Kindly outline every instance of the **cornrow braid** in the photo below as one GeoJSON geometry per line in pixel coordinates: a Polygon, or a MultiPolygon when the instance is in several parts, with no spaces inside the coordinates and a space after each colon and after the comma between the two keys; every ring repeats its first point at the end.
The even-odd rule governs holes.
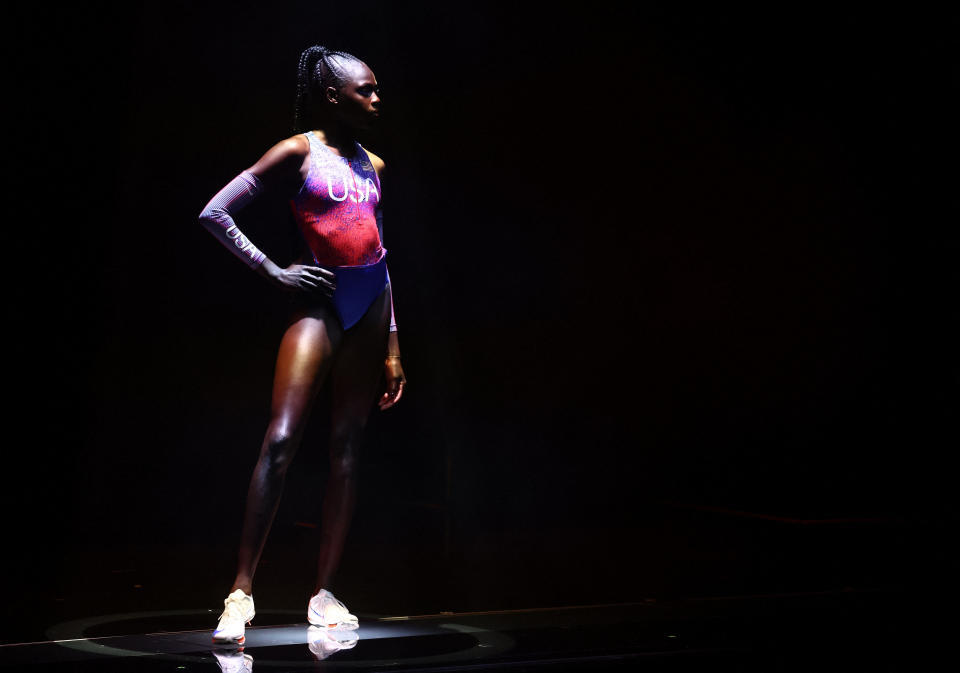
{"type": "Polygon", "coordinates": [[[306,131],[309,124],[308,116],[312,112],[317,114],[316,104],[313,110],[309,109],[312,96],[315,92],[323,92],[327,86],[341,87],[349,79],[341,65],[343,60],[361,61],[347,52],[330,50],[321,45],[314,45],[303,51],[300,57],[298,68],[297,87],[294,115],[294,133],[306,131]]]}

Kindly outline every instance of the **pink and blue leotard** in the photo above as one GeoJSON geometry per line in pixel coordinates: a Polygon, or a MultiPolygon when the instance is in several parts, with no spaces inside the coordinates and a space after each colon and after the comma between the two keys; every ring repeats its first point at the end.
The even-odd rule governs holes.
{"type": "MultiPolygon", "coordinates": [[[[332,301],[345,330],[360,320],[389,282],[378,215],[380,208],[380,182],[368,155],[358,142],[352,159],[336,155],[311,132],[304,134],[309,142],[308,174],[300,190],[290,201],[292,212],[317,265],[332,270],[336,277],[336,287],[332,301]]],[[[391,299],[391,331],[395,329],[391,299]]]]}
{"type": "MultiPolygon", "coordinates": [[[[345,330],[357,323],[390,282],[382,242],[379,178],[365,150],[357,142],[355,156],[351,159],[336,155],[312,133],[304,134],[309,142],[308,173],[299,191],[290,201],[295,220],[306,241],[316,265],[326,267],[334,273],[337,282],[332,301],[345,330]]],[[[233,215],[255,198],[262,190],[260,178],[244,170],[214,196],[199,215],[199,222],[236,256],[252,267],[261,265],[266,257],[237,227],[233,215]]],[[[390,331],[397,331],[391,291],[390,331]]]]}

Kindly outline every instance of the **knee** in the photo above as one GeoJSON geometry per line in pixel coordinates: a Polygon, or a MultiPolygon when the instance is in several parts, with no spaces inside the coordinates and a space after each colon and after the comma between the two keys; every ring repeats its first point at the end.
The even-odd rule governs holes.
{"type": "Polygon", "coordinates": [[[296,438],[288,430],[271,426],[266,436],[261,456],[261,460],[271,476],[283,477],[292,460],[296,450],[296,438]]]}
{"type": "Polygon", "coordinates": [[[363,429],[360,425],[335,429],[330,446],[330,464],[331,472],[341,477],[353,477],[357,474],[359,453],[363,429]]]}
{"type": "Polygon", "coordinates": [[[331,457],[330,468],[331,466],[331,474],[343,479],[351,479],[356,477],[357,473],[358,462],[354,453],[343,453],[331,457]]]}

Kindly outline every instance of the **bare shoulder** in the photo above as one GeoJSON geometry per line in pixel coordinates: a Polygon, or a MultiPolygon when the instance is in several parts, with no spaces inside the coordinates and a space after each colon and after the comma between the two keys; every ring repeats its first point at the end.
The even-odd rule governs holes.
{"type": "Polygon", "coordinates": [[[303,134],[298,134],[280,141],[266,151],[262,157],[252,166],[247,170],[260,177],[290,168],[298,168],[309,152],[309,142],[303,134]]]}
{"type": "Polygon", "coordinates": [[[385,165],[384,160],[367,148],[363,147],[369,157],[371,161],[378,176],[382,177],[383,172],[385,165]]]}

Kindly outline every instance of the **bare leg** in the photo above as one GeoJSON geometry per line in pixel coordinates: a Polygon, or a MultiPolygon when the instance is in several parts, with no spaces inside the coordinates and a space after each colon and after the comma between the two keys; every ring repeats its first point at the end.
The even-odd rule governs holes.
{"type": "Polygon", "coordinates": [[[329,586],[330,579],[339,564],[346,535],[352,518],[356,497],[357,466],[364,428],[381,388],[389,325],[389,298],[385,291],[374,303],[361,321],[345,334],[332,371],[333,399],[329,447],[330,455],[330,472],[322,511],[317,581],[314,593],[329,586]]]}
{"type": "Polygon", "coordinates": [[[310,407],[330,369],[343,336],[343,329],[328,307],[320,306],[296,314],[282,339],[277,360],[272,398],[271,419],[249,487],[238,558],[237,574],[231,592],[238,589],[252,595],[252,580],[279,503],[286,472],[299,444],[310,407]]]}

